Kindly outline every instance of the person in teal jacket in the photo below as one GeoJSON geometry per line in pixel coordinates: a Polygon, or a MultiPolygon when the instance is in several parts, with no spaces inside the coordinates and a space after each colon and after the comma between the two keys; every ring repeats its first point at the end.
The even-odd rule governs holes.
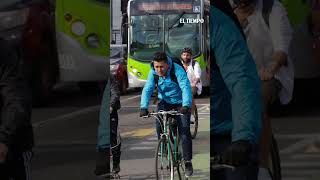
{"type": "Polygon", "coordinates": [[[110,94],[110,83],[109,79],[105,87],[103,94],[99,117],[98,135],[97,152],[97,156],[95,174],[98,176],[105,176],[109,175],[110,171],[110,114],[109,110],[110,94]]]}
{"type": "Polygon", "coordinates": [[[162,57],[167,59],[168,69],[165,76],[170,77],[171,68],[174,68],[174,70],[177,80],[178,84],[172,80],[163,78],[157,72],[151,63],[151,70],[149,73],[148,78],[142,92],[141,98],[141,109],[148,109],[150,99],[154,89],[155,89],[155,79],[154,75],[160,76],[158,80],[158,99],[166,102],[170,104],[181,104],[185,107],[190,107],[192,103],[192,93],[190,84],[186,73],[184,69],[179,65],[173,62],[173,61],[170,57],[162,57]],[[175,64],[173,67],[173,63],[175,64]]]}
{"type": "Polygon", "coordinates": [[[210,21],[210,51],[211,63],[210,71],[211,75],[210,80],[210,103],[211,152],[212,156],[220,156],[223,163],[230,164],[236,166],[235,171],[227,170],[212,170],[210,175],[216,179],[241,180],[256,180],[258,172],[258,147],[261,129],[262,109],[260,80],[256,70],[256,66],[246,44],[242,31],[229,3],[224,0],[212,0],[210,21]]]}
{"type": "MultiPolygon", "coordinates": [[[[152,68],[148,76],[148,78],[141,95],[140,116],[148,116],[148,110],[149,102],[154,90],[156,85],[158,90],[158,97],[159,101],[158,106],[158,110],[164,110],[166,111],[174,109],[178,110],[185,115],[181,116],[176,116],[178,126],[178,130],[182,143],[183,157],[185,161],[185,175],[188,177],[192,175],[193,171],[192,162],[192,140],[190,130],[190,122],[192,99],[192,91],[190,83],[186,73],[183,67],[173,62],[171,58],[167,56],[164,52],[156,52],[151,67],[152,68]]],[[[160,137],[160,125],[157,120],[156,125],[158,137],[160,137]]]]}

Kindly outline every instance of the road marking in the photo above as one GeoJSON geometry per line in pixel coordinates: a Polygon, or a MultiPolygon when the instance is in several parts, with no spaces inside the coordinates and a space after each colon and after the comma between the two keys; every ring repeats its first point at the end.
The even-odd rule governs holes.
{"type": "Polygon", "coordinates": [[[315,133],[311,134],[275,134],[275,138],[278,139],[303,139],[318,138],[316,137],[320,138],[320,134],[318,133],[315,133]]]}
{"type": "Polygon", "coordinates": [[[134,146],[136,147],[131,147],[130,150],[148,150],[155,149],[155,147],[142,147],[134,146]]]}
{"type": "Polygon", "coordinates": [[[315,169],[299,170],[298,171],[295,169],[291,169],[293,170],[283,170],[282,172],[283,176],[301,176],[314,175],[319,174],[319,169],[315,169]]]}
{"type": "Polygon", "coordinates": [[[300,178],[292,177],[283,177],[282,180],[307,180],[305,178],[301,178],[300,176],[300,178]]]}
{"type": "Polygon", "coordinates": [[[153,145],[157,143],[157,141],[144,141],[139,144],[143,145],[153,145]]]}
{"type": "MultiPolygon", "coordinates": [[[[204,110],[208,108],[210,108],[210,104],[204,104],[204,106],[200,108],[198,108],[198,111],[200,111],[204,110]]],[[[199,106],[199,104],[195,104],[198,106],[199,106]]]]}
{"type": "Polygon", "coordinates": [[[316,159],[320,159],[320,155],[319,153],[315,154],[306,154],[298,153],[300,154],[296,154],[290,157],[292,159],[298,160],[303,159],[303,160],[308,159],[312,160],[316,159]]]}
{"type": "Polygon", "coordinates": [[[313,139],[308,139],[302,140],[297,142],[292,145],[291,145],[284,149],[280,150],[280,154],[291,154],[300,150],[301,150],[307,146],[307,145],[312,144],[318,141],[319,141],[319,137],[318,139],[316,138],[311,138],[313,139]]]}
{"type": "Polygon", "coordinates": [[[34,128],[38,128],[43,126],[48,123],[51,122],[62,120],[70,119],[74,117],[86,114],[91,112],[98,111],[99,111],[100,107],[100,105],[96,106],[92,106],[87,108],[82,109],[69,113],[59,116],[52,118],[50,118],[46,120],[34,123],[32,123],[32,125],[34,128]]]}
{"type": "Polygon", "coordinates": [[[208,112],[203,112],[199,113],[198,111],[198,115],[210,115],[210,113],[208,112]]]}
{"type": "Polygon", "coordinates": [[[155,136],[154,137],[150,137],[146,139],[149,141],[157,141],[159,139],[155,136]]]}
{"type": "Polygon", "coordinates": [[[296,162],[282,162],[281,165],[282,168],[300,168],[298,167],[305,168],[309,168],[307,169],[313,168],[320,167],[320,162],[314,162],[306,161],[300,162],[294,161],[296,162]]]}
{"type": "Polygon", "coordinates": [[[141,97],[141,95],[135,95],[137,96],[133,96],[123,100],[121,100],[121,102],[125,102],[136,98],[141,97]]]}
{"type": "MultiPolygon", "coordinates": [[[[101,110],[100,109],[101,105],[95,105],[97,106],[92,106],[69,113],[52,118],[50,118],[46,120],[34,123],[32,123],[33,128],[35,128],[35,129],[43,126],[47,124],[48,123],[61,120],[72,119],[74,117],[86,114],[92,112],[101,110]]],[[[142,95],[138,95],[136,96],[135,96],[122,100],[122,102],[125,102],[136,98],[142,95]]]]}
{"type": "Polygon", "coordinates": [[[127,132],[125,132],[121,133],[121,137],[143,137],[151,135],[155,133],[155,128],[148,128],[144,129],[140,129],[127,132]]]}

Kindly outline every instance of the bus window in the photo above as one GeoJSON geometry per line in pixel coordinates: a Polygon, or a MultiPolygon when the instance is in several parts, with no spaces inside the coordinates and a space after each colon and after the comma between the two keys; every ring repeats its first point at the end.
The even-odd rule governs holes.
{"type": "Polygon", "coordinates": [[[147,61],[153,58],[154,53],[162,50],[163,38],[162,23],[162,17],[158,15],[144,15],[142,16],[133,16],[132,19],[132,33],[133,35],[130,44],[130,55],[133,57],[142,61],[147,61]]]}
{"type": "MultiPolygon", "coordinates": [[[[175,57],[179,58],[180,56],[181,50],[187,46],[191,48],[193,52],[193,55],[196,56],[200,55],[200,35],[199,33],[200,27],[199,23],[186,23],[180,24],[176,26],[172,26],[172,24],[179,23],[179,19],[177,19],[177,15],[175,14],[173,15],[169,15],[165,18],[167,18],[167,25],[165,33],[166,35],[166,50],[167,54],[171,57],[175,57]]],[[[200,15],[198,14],[185,14],[180,18],[191,19],[199,19],[200,15]]]]}

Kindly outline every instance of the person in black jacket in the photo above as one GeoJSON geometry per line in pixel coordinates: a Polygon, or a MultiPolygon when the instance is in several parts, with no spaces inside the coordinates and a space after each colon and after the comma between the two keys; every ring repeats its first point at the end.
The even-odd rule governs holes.
{"type": "Polygon", "coordinates": [[[34,144],[33,133],[31,122],[31,113],[32,109],[31,98],[31,93],[27,81],[23,78],[21,65],[18,58],[17,53],[14,48],[9,45],[6,41],[0,39],[0,109],[1,107],[0,116],[0,180],[7,180],[11,179],[16,180],[27,180],[31,179],[30,172],[31,167],[32,149],[34,144]]]}
{"type": "Polygon", "coordinates": [[[103,91],[103,93],[101,105],[99,115],[99,120],[98,131],[97,142],[96,167],[94,171],[95,175],[99,177],[108,177],[110,174],[110,121],[110,114],[109,110],[110,98],[110,81],[107,79],[105,87],[103,91]]]}
{"type": "Polygon", "coordinates": [[[114,76],[110,76],[110,106],[111,134],[111,146],[113,158],[113,172],[116,173],[120,172],[120,164],[121,148],[121,144],[120,139],[118,135],[118,112],[117,112],[120,108],[121,107],[120,102],[120,92],[118,82],[114,76]]]}

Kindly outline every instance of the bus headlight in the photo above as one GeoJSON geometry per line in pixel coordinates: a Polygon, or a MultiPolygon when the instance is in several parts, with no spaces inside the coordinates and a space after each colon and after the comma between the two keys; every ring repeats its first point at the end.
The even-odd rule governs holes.
{"type": "Polygon", "coordinates": [[[95,48],[99,48],[100,46],[100,41],[97,35],[95,34],[90,34],[87,38],[87,43],[90,47],[95,48]]]}
{"type": "Polygon", "coordinates": [[[76,34],[74,35],[80,36],[84,35],[85,31],[86,31],[86,27],[84,23],[80,21],[76,21],[71,24],[71,29],[72,33],[76,34]]]}
{"type": "Polygon", "coordinates": [[[134,73],[138,72],[137,71],[137,69],[133,68],[132,71],[134,73]]]}

